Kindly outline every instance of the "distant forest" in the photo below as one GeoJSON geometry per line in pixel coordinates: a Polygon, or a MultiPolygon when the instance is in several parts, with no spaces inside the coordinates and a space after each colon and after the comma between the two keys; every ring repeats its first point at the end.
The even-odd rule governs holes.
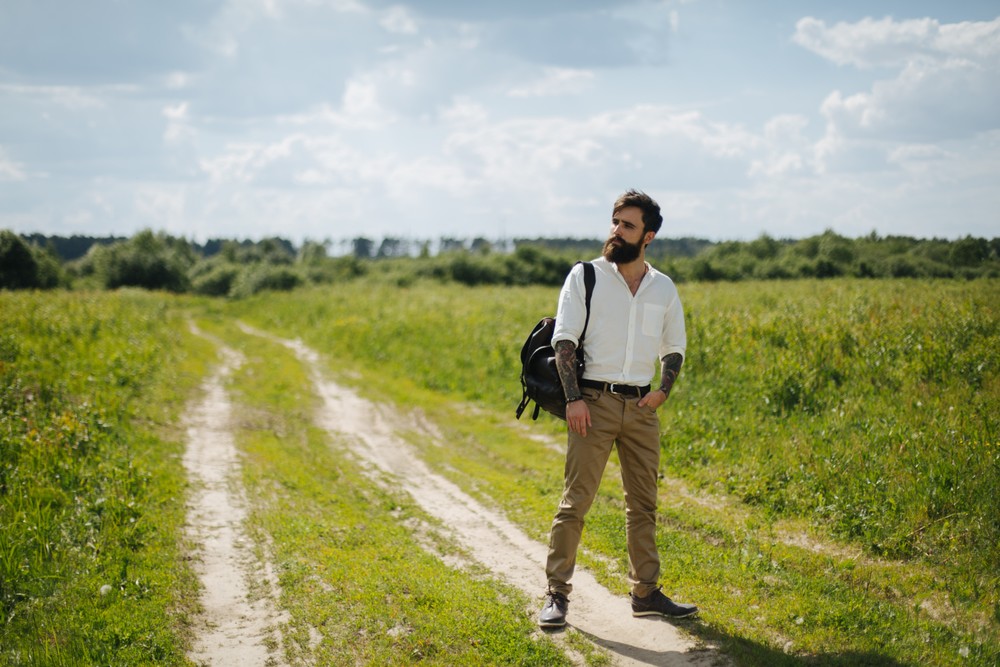
{"type": "MultiPolygon", "coordinates": [[[[239,298],[264,290],[286,290],[309,284],[330,284],[364,277],[407,285],[422,279],[457,282],[469,285],[560,285],[573,262],[599,255],[602,239],[543,238],[491,241],[483,238],[420,240],[387,237],[378,242],[362,237],[336,242],[307,241],[299,246],[277,236],[258,241],[215,239],[200,243],[145,229],[131,237],[21,235],[0,229],[0,289],[111,289],[133,287],[239,298]]],[[[693,238],[657,238],[647,250],[647,260],[676,281],[731,281],[845,277],[972,279],[1000,277],[1000,240],[971,237],[953,240],[871,235],[853,239],[829,232],[803,239],[775,239],[765,234],[752,241],[716,242],[693,238]]]]}
{"type": "MultiPolygon", "coordinates": [[[[437,252],[460,250],[480,251],[484,249],[501,250],[508,246],[535,245],[562,253],[579,251],[582,257],[599,249],[601,240],[592,239],[555,238],[518,239],[508,242],[491,242],[483,238],[468,240],[445,237],[436,241],[437,252]]],[[[61,262],[70,262],[84,257],[95,244],[105,246],[127,241],[129,237],[53,236],[34,233],[21,236],[23,240],[36,247],[49,249],[61,262]]],[[[365,259],[417,255],[425,248],[429,249],[433,244],[430,240],[416,241],[391,237],[387,237],[378,243],[363,236],[353,239],[340,241],[341,255],[348,254],[365,259]]],[[[694,257],[703,250],[716,244],[708,240],[689,238],[658,240],[657,245],[663,244],[657,256],[694,257]]],[[[235,241],[224,239],[211,239],[203,244],[187,241],[195,253],[206,258],[220,253],[225,245],[235,243],[241,247],[248,248],[256,244],[251,241],[235,241]]],[[[291,241],[279,237],[267,240],[282,246],[292,255],[299,251],[291,241]]],[[[322,244],[328,248],[333,244],[329,242],[322,244]]]]}

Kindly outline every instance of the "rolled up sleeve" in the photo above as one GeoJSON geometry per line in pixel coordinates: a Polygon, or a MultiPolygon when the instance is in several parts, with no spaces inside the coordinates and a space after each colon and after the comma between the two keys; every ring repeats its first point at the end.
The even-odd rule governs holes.
{"type": "Polygon", "coordinates": [[[684,357],[686,351],[686,334],[684,314],[679,296],[675,291],[673,297],[664,314],[664,324],[661,337],[659,355],[661,360],[670,354],[677,353],[684,357]]]}
{"type": "Polygon", "coordinates": [[[580,334],[582,333],[586,318],[585,290],[582,265],[576,264],[568,275],[560,292],[556,316],[556,322],[552,339],[553,345],[560,340],[568,340],[578,346],[580,334]]]}

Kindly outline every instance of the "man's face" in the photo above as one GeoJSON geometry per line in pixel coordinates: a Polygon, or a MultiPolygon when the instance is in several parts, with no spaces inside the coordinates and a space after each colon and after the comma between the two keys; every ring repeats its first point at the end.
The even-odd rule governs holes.
{"type": "Polygon", "coordinates": [[[642,249],[650,240],[644,232],[644,226],[642,218],[642,211],[637,207],[625,207],[613,215],[611,226],[611,234],[604,245],[603,256],[609,261],[616,264],[623,264],[636,260],[640,256],[642,249]]]}

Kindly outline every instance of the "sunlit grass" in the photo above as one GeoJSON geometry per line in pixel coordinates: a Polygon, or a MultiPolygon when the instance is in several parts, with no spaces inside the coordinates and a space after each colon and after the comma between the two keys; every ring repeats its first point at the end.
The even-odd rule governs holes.
{"type": "MultiPolygon", "coordinates": [[[[661,538],[667,587],[705,607],[698,633],[725,646],[747,664],[773,664],[811,655],[820,663],[992,664],[997,653],[1000,618],[1000,458],[996,431],[1000,404],[1000,282],[840,281],[680,286],[688,315],[689,353],[672,401],[663,411],[663,474],[686,482],[691,496],[708,494],[739,510],[740,520],[689,499],[680,501],[664,487],[661,538]]],[[[519,394],[516,353],[535,319],[554,309],[556,289],[503,289],[421,285],[405,288],[375,284],[360,292],[316,290],[234,304],[232,309],[261,327],[299,338],[328,355],[330,365],[355,372],[363,391],[420,407],[445,427],[445,447],[425,447],[424,455],[471,493],[499,504],[531,534],[544,540],[559,491],[560,454],[533,440],[512,417],[519,394]]],[[[624,545],[620,485],[611,473],[590,516],[584,544],[599,575],[611,589],[623,591],[624,545]]],[[[531,424],[531,433],[558,437],[558,423],[531,424]]]]}
{"type": "MultiPolygon", "coordinates": [[[[9,664],[185,664],[186,622],[197,585],[184,559],[181,413],[217,353],[211,344],[187,333],[187,314],[248,357],[230,386],[240,417],[237,434],[252,506],[250,529],[259,549],[273,557],[292,621],[283,646],[289,656],[318,663],[551,664],[562,659],[551,643],[538,640],[524,595],[475,570],[454,569],[439,557],[459,553],[409,498],[363,473],[349,448],[314,425],[315,400],[305,370],[282,347],[239,332],[235,319],[306,343],[323,354],[323,370],[374,399],[392,401],[433,424],[440,438],[415,427],[408,439],[432,466],[478,499],[501,509],[534,539],[545,540],[561,487],[563,424],[551,419],[517,423],[517,352],[536,319],[555,310],[556,288],[470,288],[417,281],[407,286],[361,281],[229,302],[206,301],[137,292],[0,294],[0,661],[9,664]]],[[[681,379],[660,418],[664,427],[659,538],[667,593],[702,606],[702,620],[687,627],[699,638],[720,645],[740,664],[995,665],[1000,655],[1000,281],[833,281],[680,285],[688,317],[689,349],[681,379]]],[[[613,460],[585,530],[582,560],[611,591],[626,592],[622,490],[613,460]]]]}
{"type": "Polygon", "coordinates": [[[179,462],[181,438],[174,438],[182,404],[197,381],[209,350],[185,340],[182,325],[160,296],[129,292],[113,294],[0,294],[0,587],[0,663],[21,665],[185,663],[182,618],[191,603],[192,573],[186,566],[177,536],[184,519],[184,478],[179,462]]]}

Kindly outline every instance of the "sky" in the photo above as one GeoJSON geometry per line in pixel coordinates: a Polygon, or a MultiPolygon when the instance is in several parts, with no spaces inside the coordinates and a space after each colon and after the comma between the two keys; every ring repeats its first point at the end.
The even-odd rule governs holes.
{"type": "Polygon", "coordinates": [[[643,189],[660,203],[665,220],[659,236],[735,240],[804,238],[830,230],[853,239],[871,234],[953,239],[1000,236],[1000,1],[625,0],[411,0],[5,0],[0,7],[0,229],[52,235],[128,236],[146,228],[201,242],[212,238],[305,240],[483,238],[604,238],[614,199],[627,188],[643,189]]]}

